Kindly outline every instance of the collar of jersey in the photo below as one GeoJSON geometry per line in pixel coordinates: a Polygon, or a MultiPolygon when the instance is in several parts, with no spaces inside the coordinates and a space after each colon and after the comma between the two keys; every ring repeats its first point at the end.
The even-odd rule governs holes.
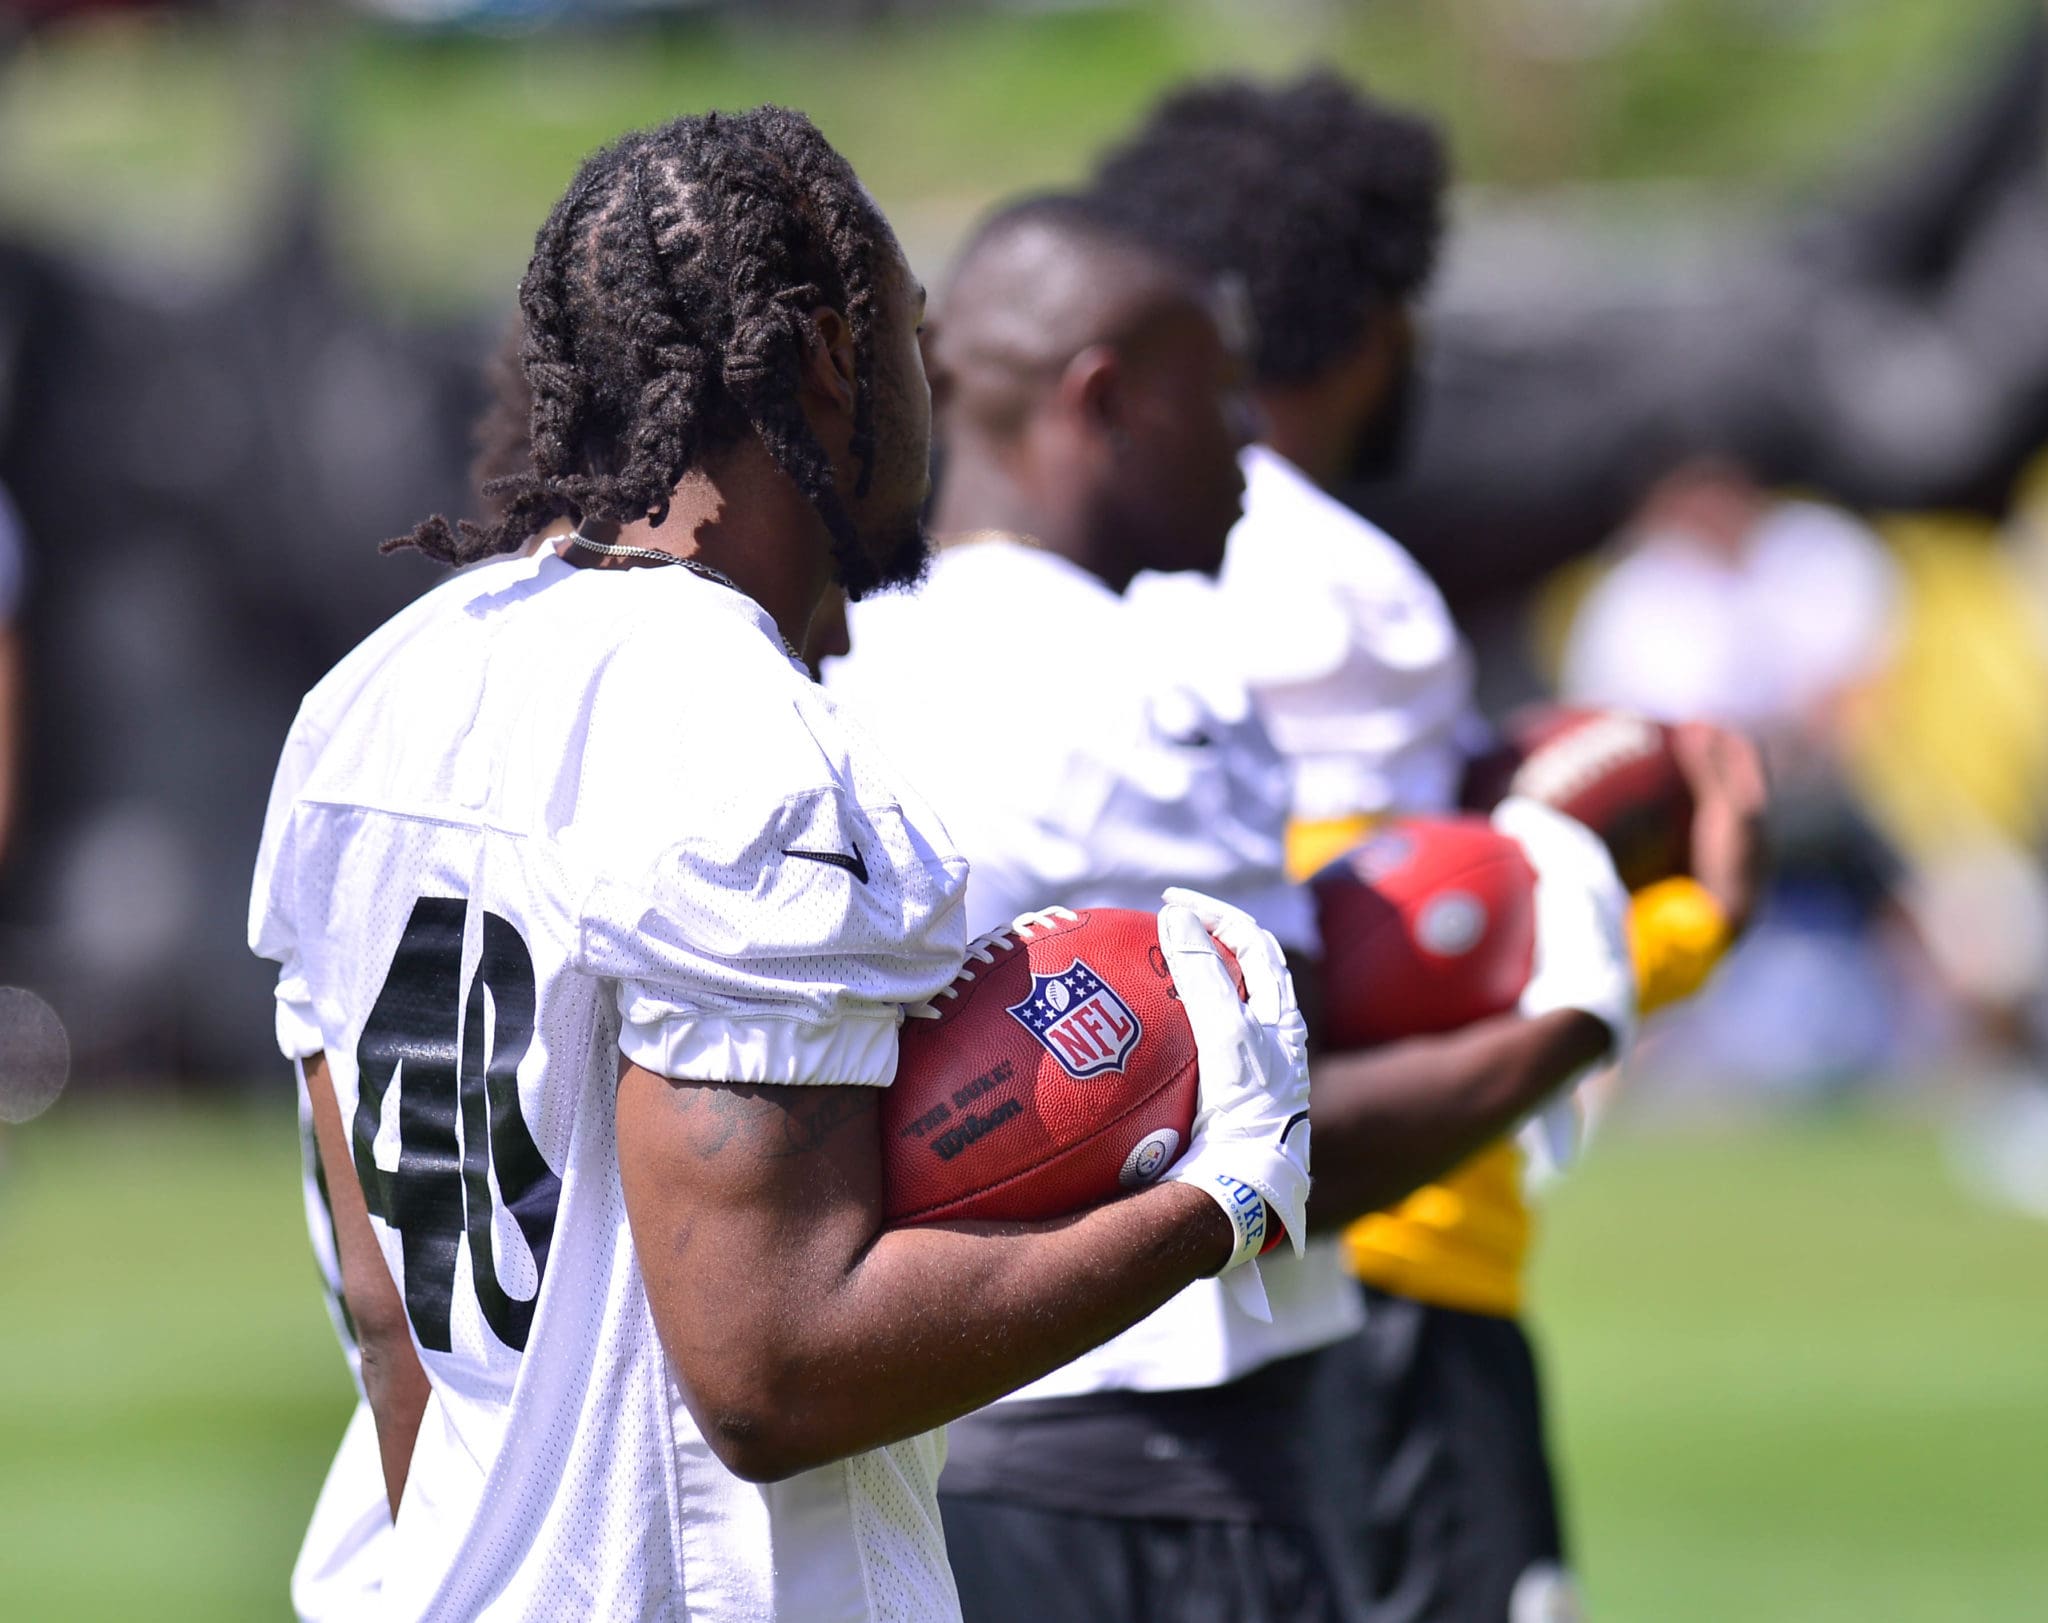
{"type": "Polygon", "coordinates": [[[940,549],[934,561],[934,572],[947,568],[958,569],[966,560],[975,559],[1001,567],[1020,568],[1062,578],[1106,600],[1121,601],[1104,581],[1063,555],[1047,550],[1028,535],[991,528],[962,533],[940,549]]]}
{"type": "Polygon", "coordinates": [[[562,558],[552,544],[544,545],[526,561],[535,580],[551,567],[569,575],[613,576],[650,575],[687,584],[657,589],[692,591],[703,594],[697,600],[745,620],[766,639],[775,652],[808,678],[808,674],[799,662],[790,660],[781,637],[767,611],[743,591],[721,585],[684,568],[653,565],[627,570],[602,570],[579,567],[562,558]]]}

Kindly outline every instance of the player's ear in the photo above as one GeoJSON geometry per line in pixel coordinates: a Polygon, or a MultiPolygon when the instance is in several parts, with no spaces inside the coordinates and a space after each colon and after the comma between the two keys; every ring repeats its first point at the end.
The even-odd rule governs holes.
{"type": "Polygon", "coordinates": [[[803,359],[802,391],[819,396],[850,416],[856,396],[855,357],[850,324],[842,313],[830,306],[820,305],[809,312],[809,334],[803,359]]]}
{"type": "Polygon", "coordinates": [[[1126,408],[1124,371],[1114,350],[1104,345],[1093,345],[1078,352],[1063,369],[1056,391],[1062,407],[1094,431],[1106,433],[1121,431],[1126,408]]]}

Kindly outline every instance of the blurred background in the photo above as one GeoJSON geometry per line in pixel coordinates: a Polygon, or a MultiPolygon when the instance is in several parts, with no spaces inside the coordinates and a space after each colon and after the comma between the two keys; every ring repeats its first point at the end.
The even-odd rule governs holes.
{"type": "Polygon", "coordinates": [[[1399,483],[1352,493],[1437,575],[1477,648],[1490,711],[1547,694],[1734,721],[1763,737],[1776,776],[1780,878],[1760,926],[1705,998],[1648,1042],[1587,1168],[1555,1192],[1536,1290],[1579,1562],[1600,1620],[2038,1618],[2047,1603],[2048,1100],[2042,1000],[2048,929],[2048,9],[2035,0],[399,0],[162,4],[0,0],[0,489],[0,983],[34,989],[69,1031],[72,1085],[56,1111],[0,1138],[0,1617],[281,1617],[289,1561],[351,1399],[304,1242],[289,1084],[270,1041],[269,977],[241,942],[249,873],[276,751],[302,691],[435,571],[375,547],[431,510],[469,511],[470,428],[534,230],[584,153],[627,126],[773,98],[808,110],[868,181],[930,284],[979,210],[1017,189],[1073,181],[1161,90],[1193,74],[1331,65],[1447,124],[1461,185],[1431,326],[1418,454],[1399,483]]]}

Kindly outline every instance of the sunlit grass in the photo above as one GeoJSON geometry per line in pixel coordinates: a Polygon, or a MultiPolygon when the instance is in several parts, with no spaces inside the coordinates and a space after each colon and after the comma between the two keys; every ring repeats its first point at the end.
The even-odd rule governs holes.
{"type": "MultiPolygon", "coordinates": [[[[1602,1623],[1904,1623],[2033,1619],[2048,1588],[2048,1359],[2048,1228],[1975,1208],[1949,1183],[1930,1132],[1915,1126],[1854,1118],[1701,1137],[1611,1137],[1551,1202],[1541,1241],[1536,1310],[1578,1558],[1602,1623]]],[[[181,1110],[129,1103],[59,1111],[6,1140],[0,1211],[0,1618],[216,1620],[282,1616],[290,1558],[351,1401],[303,1237],[294,1136],[287,1111],[181,1110]]]]}

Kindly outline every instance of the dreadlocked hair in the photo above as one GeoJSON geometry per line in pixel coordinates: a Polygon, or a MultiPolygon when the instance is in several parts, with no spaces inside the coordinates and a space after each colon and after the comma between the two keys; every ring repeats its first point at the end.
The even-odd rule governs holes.
{"type": "Polygon", "coordinates": [[[1417,295],[1433,271],[1441,234],[1448,165],[1442,139],[1431,123],[1371,99],[1333,73],[1318,70],[1278,87],[1230,77],[1192,84],[1163,98],[1135,133],[1103,157],[1092,185],[1095,196],[1143,238],[1211,272],[1235,274],[1244,282],[1255,329],[1253,365],[1258,382],[1284,384],[1312,379],[1357,343],[1373,313],[1417,295]]]}
{"type": "Polygon", "coordinates": [[[851,451],[858,473],[854,495],[865,494],[874,461],[872,346],[887,225],[845,161],[802,114],[767,105],[745,113],[696,115],[626,136],[588,159],[540,231],[520,289],[521,365],[531,396],[526,466],[488,481],[481,491],[497,517],[483,524],[432,517],[382,550],[411,547],[454,566],[514,550],[560,515],[625,524],[666,519],[676,481],[711,454],[753,433],[821,516],[843,568],[857,567],[861,549],[826,455],[801,412],[797,385],[813,333],[808,313],[822,303],[843,312],[850,328],[857,381],[851,451]]]}
{"type": "MultiPolygon", "coordinates": [[[[509,324],[482,372],[489,400],[472,429],[471,483],[475,486],[497,488],[500,482],[531,469],[529,430],[533,402],[522,365],[523,331],[517,319],[509,324]]],[[[486,504],[493,517],[502,514],[502,504],[491,502],[486,504]]]]}

